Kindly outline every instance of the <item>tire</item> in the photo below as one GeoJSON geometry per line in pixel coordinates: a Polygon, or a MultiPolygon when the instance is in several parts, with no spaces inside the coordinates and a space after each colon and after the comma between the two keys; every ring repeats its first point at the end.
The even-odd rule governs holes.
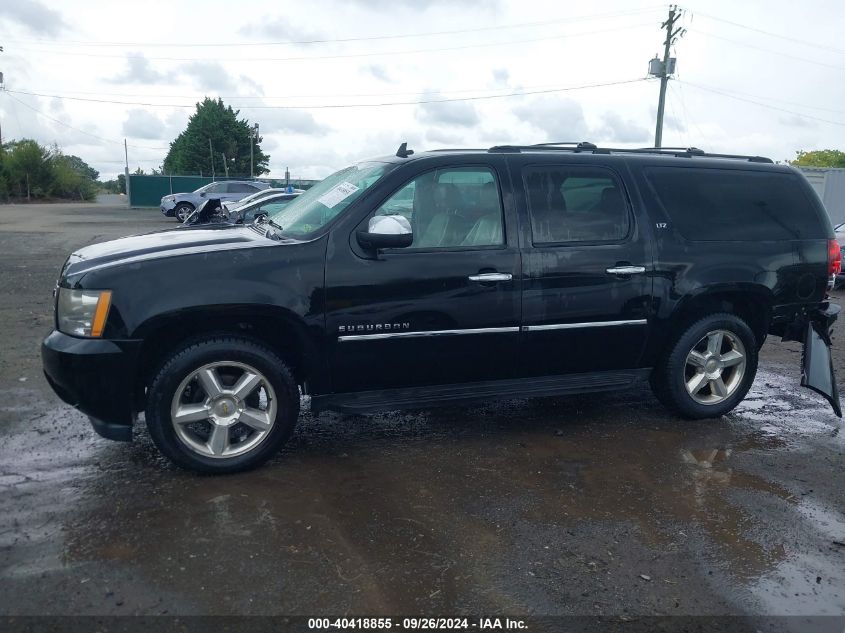
{"type": "Polygon", "coordinates": [[[174,209],[174,215],[177,221],[181,223],[184,222],[188,215],[193,211],[195,207],[189,203],[179,203],[174,209]]]}
{"type": "Polygon", "coordinates": [[[299,412],[299,390],[290,370],[274,352],[257,342],[244,338],[221,336],[194,341],[177,351],[161,368],[149,388],[145,414],[148,428],[154,442],[161,452],[178,466],[201,473],[218,474],[238,472],[257,467],[277,453],[289,438],[296,424],[299,412]]]}
{"type": "Polygon", "coordinates": [[[671,410],[688,419],[715,418],[726,414],[742,401],[754,380],[758,364],[758,344],[752,331],[743,320],[732,314],[719,313],[707,316],[691,324],[675,339],[652,372],[651,387],[658,399],[671,410]],[[713,350],[719,345],[718,354],[713,350]]]}

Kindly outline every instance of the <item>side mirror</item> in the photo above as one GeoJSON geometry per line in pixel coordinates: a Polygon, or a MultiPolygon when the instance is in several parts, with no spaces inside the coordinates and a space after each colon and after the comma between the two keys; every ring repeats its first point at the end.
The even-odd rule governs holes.
{"type": "Polygon", "coordinates": [[[374,250],[392,248],[402,248],[410,246],[413,242],[413,234],[411,225],[408,219],[400,215],[387,215],[385,216],[375,216],[369,220],[367,231],[358,231],[357,238],[359,243],[363,248],[374,250]]]}

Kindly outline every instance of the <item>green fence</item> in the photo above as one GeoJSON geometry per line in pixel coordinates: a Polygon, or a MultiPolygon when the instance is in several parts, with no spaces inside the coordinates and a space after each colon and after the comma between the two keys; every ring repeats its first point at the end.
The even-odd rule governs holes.
{"type": "MultiPolygon", "coordinates": [[[[129,207],[159,207],[163,196],[175,193],[191,192],[209,183],[227,179],[194,176],[129,175],[129,207]]],[[[297,188],[304,189],[309,188],[318,181],[312,180],[291,179],[290,184],[297,188]]],[[[274,179],[261,178],[265,182],[269,182],[272,186],[279,187],[285,186],[285,182],[274,179]]],[[[248,179],[240,178],[236,180],[250,180],[248,179]]],[[[228,180],[235,180],[233,177],[228,180]]]]}

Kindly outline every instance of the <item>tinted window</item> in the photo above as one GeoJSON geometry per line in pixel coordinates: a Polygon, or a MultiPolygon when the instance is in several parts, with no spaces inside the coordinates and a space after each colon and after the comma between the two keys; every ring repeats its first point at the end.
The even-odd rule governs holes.
{"type": "Polygon", "coordinates": [[[522,171],[526,189],[534,243],[591,242],[621,241],[628,233],[630,219],[620,183],[612,173],[602,168],[543,165],[527,167],[522,171]]]}
{"type": "Polygon", "coordinates": [[[411,248],[443,248],[491,246],[503,244],[503,228],[502,209],[496,177],[490,169],[482,167],[442,168],[422,174],[398,190],[376,211],[376,215],[402,215],[410,220],[414,233],[414,240],[411,248]]]}
{"type": "Polygon", "coordinates": [[[704,241],[725,240],[747,241],[756,240],[778,240],[804,238],[826,238],[826,232],[811,201],[802,189],[800,181],[794,174],[720,169],[701,169],[662,167],[647,169],[646,176],[659,202],[678,231],[687,239],[704,241]]]}
{"type": "Polygon", "coordinates": [[[217,193],[221,193],[225,192],[225,183],[221,183],[217,182],[219,183],[214,183],[207,185],[199,190],[197,191],[203,191],[208,194],[217,193]]]}
{"type": "Polygon", "coordinates": [[[244,183],[227,183],[227,193],[256,193],[256,188],[248,184],[244,183]]]}

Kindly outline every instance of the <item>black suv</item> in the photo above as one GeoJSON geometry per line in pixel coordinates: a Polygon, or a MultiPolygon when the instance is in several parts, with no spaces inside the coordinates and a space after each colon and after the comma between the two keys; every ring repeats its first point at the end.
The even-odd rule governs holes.
{"type": "Polygon", "coordinates": [[[258,465],[279,450],[296,426],[301,394],[309,394],[312,411],[360,412],[519,396],[544,396],[625,388],[648,380],[658,398],[686,419],[722,416],[742,401],[756,374],[759,350],[768,334],[805,343],[803,384],[823,394],[840,414],[830,355],[830,329],[840,307],[827,301],[827,291],[840,266],[840,250],[821,202],[800,173],[764,158],[706,154],[697,149],[619,150],[581,143],[413,153],[403,144],[395,156],[356,164],[332,175],[265,220],[246,226],[220,225],[169,230],[92,245],[73,253],[64,265],[57,287],[55,329],[43,343],[45,375],[59,396],[90,416],[96,432],[113,440],[130,440],[137,413],[143,410],[152,438],[164,454],[181,466],[204,472],[230,472],[258,465]]]}

